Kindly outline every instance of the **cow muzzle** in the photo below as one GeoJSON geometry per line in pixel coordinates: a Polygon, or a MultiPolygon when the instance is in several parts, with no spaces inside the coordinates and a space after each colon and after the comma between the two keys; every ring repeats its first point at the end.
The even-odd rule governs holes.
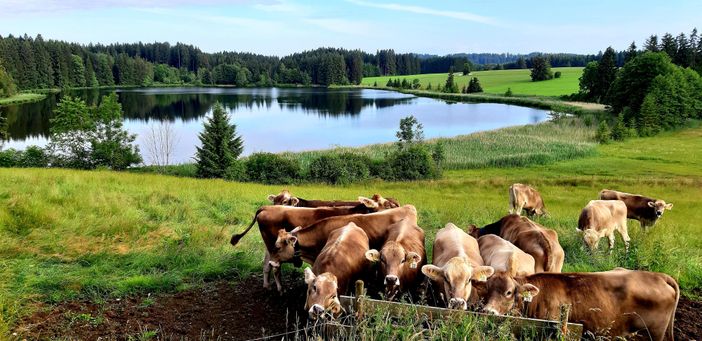
{"type": "Polygon", "coordinates": [[[656,211],[656,215],[657,217],[661,217],[663,215],[663,211],[656,211]]]}
{"type": "Polygon", "coordinates": [[[492,307],[491,306],[487,306],[482,309],[482,311],[485,313],[495,315],[500,315],[498,311],[492,307]]]}
{"type": "Polygon", "coordinates": [[[460,298],[451,298],[449,302],[449,309],[467,310],[467,304],[465,300],[460,298]]]}
{"type": "Polygon", "coordinates": [[[387,275],[385,278],[385,282],[384,282],[386,286],[399,286],[400,284],[400,280],[397,276],[393,275],[387,275]]]}
{"type": "Polygon", "coordinates": [[[325,318],[325,308],[318,304],[314,304],[308,311],[309,317],[312,320],[316,320],[321,317],[322,319],[325,318]]]}

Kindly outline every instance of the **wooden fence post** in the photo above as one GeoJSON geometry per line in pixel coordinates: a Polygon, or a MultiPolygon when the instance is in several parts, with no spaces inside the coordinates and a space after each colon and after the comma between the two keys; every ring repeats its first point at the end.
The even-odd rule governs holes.
{"type": "Polygon", "coordinates": [[[355,307],[357,314],[357,315],[360,320],[363,316],[363,310],[364,288],[364,282],[361,280],[357,280],[355,284],[355,288],[356,302],[355,307]]]}
{"type": "Polygon", "coordinates": [[[564,339],[568,339],[568,323],[569,313],[571,306],[570,304],[565,304],[560,306],[559,320],[561,333],[562,334],[564,339]]]}

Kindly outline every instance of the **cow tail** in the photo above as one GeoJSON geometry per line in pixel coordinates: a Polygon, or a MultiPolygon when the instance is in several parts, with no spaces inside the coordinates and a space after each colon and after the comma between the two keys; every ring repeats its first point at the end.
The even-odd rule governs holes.
{"type": "Polygon", "coordinates": [[[234,234],[231,238],[230,242],[233,246],[237,245],[237,244],[242,237],[248,232],[257,221],[257,218],[259,214],[264,208],[262,207],[260,208],[259,208],[254,216],[252,221],[245,231],[242,231],[244,232],[238,234],[234,234]]]}
{"type": "Polygon", "coordinates": [[[545,265],[544,272],[553,272],[551,271],[554,267],[553,263],[552,250],[550,243],[544,235],[544,232],[539,231],[538,243],[544,251],[544,261],[545,265]]]}
{"type": "Polygon", "coordinates": [[[680,293],[679,287],[676,281],[670,276],[666,276],[666,283],[675,289],[676,296],[676,300],[675,305],[671,314],[668,326],[665,335],[666,335],[665,339],[673,341],[674,339],[674,321],[675,315],[679,301],[680,293]]]}

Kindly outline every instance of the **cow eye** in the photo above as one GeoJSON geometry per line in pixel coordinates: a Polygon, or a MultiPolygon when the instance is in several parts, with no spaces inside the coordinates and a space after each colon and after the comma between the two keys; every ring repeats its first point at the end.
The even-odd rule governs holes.
{"type": "Polygon", "coordinates": [[[508,297],[512,295],[512,291],[507,291],[505,294],[505,296],[509,296],[508,297]]]}
{"type": "Polygon", "coordinates": [[[402,259],[401,262],[401,264],[406,262],[406,259],[402,259]]]}
{"type": "Polygon", "coordinates": [[[312,289],[313,287],[313,291],[317,292],[315,291],[317,291],[316,285],[313,285],[312,289]]]}

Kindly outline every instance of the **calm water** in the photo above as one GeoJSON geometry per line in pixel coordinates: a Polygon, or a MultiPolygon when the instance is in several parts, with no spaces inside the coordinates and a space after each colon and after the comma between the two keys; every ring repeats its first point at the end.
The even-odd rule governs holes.
{"type": "MultiPolygon", "coordinates": [[[[335,90],[311,88],[298,89],[276,88],[155,88],[128,90],[87,90],[67,93],[95,104],[100,96],[113,91],[117,92],[125,114],[125,128],[138,135],[137,141],[147,164],[150,159],[144,146],[144,136],[151,127],[165,121],[170,121],[178,138],[174,158],[176,163],[191,161],[199,142],[197,135],[202,129],[203,120],[211,114],[213,104],[218,101],[224,105],[245,141],[245,154],[261,151],[273,152],[321,149],[337,146],[354,146],[393,141],[401,118],[413,114],[423,125],[426,138],[446,137],[510,126],[541,122],[548,118],[547,112],[543,110],[500,104],[482,104],[454,103],[382,90],[360,89],[335,90]]],[[[0,108],[0,114],[8,118],[10,140],[4,147],[22,149],[29,145],[46,145],[49,129],[49,120],[58,101],[63,94],[56,94],[40,102],[0,108]]]]}

